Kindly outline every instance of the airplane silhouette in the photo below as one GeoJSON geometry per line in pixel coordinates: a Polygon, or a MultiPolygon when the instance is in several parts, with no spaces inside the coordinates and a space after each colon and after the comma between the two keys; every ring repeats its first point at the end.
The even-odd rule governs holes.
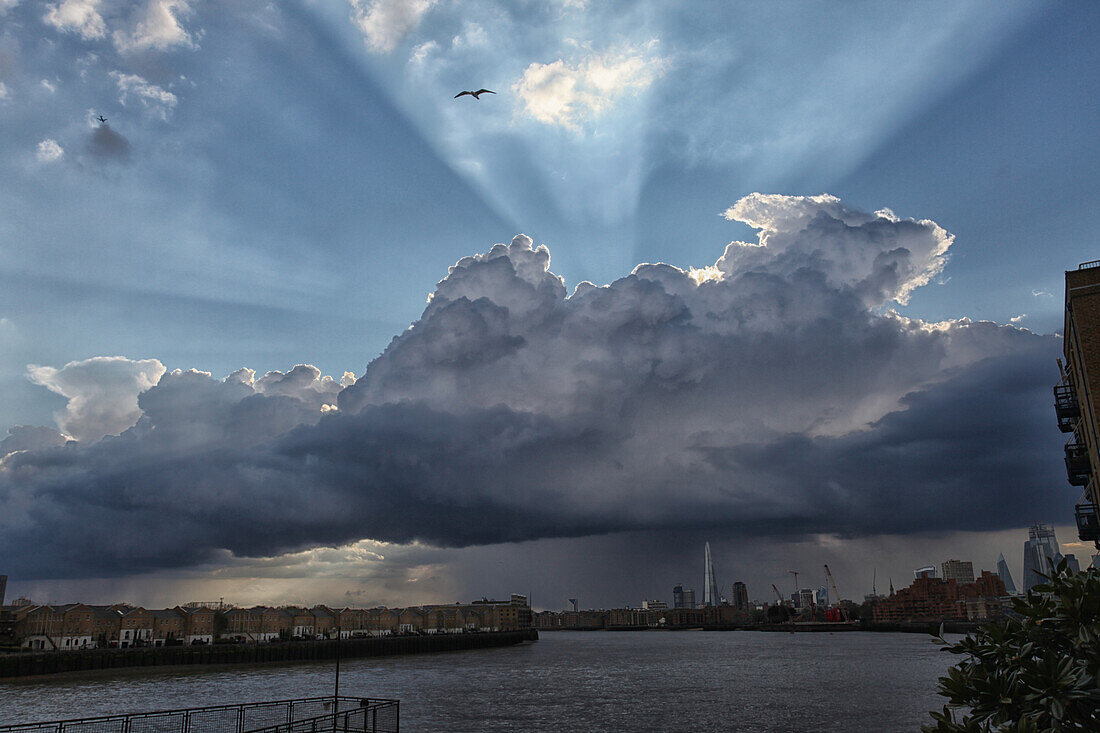
{"type": "Polygon", "coordinates": [[[496,94],[496,92],[484,88],[477,91],[471,91],[465,90],[454,96],[455,100],[456,99],[462,96],[467,95],[473,96],[475,99],[479,100],[479,95],[485,93],[496,94]]]}
{"type": "Polygon", "coordinates": [[[101,115],[96,118],[101,124],[107,122],[107,119],[101,115]]]}

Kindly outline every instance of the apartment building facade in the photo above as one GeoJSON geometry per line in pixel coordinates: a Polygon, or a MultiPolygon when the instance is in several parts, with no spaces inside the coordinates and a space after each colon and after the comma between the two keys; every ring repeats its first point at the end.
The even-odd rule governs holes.
{"type": "Polygon", "coordinates": [[[1100,550],[1100,433],[1097,428],[1096,402],[1100,399],[1100,260],[1080,264],[1076,270],[1065,272],[1065,305],[1063,349],[1064,361],[1059,361],[1060,379],[1053,389],[1058,428],[1069,437],[1063,451],[1069,484],[1083,491],[1075,507],[1075,516],[1080,540],[1093,542],[1100,550]]]}

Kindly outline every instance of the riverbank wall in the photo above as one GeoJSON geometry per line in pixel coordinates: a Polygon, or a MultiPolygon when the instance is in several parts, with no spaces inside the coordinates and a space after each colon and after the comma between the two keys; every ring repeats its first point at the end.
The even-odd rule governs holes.
{"type": "Polygon", "coordinates": [[[466,650],[510,646],[539,639],[537,629],[457,634],[438,634],[321,641],[297,641],[278,643],[156,647],[75,651],[24,652],[0,655],[0,678],[7,678],[109,669],[179,665],[211,665],[333,660],[338,656],[343,659],[466,650]]]}
{"type": "MultiPolygon", "coordinates": [[[[657,627],[643,626],[625,626],[569,628],[545,628],[540,631],[734,631],[787,632],[809,633],[868,632],[916,633],[931,634],[939,633],[941,622],[873,622],[864,624],[848,622],[799,622],[768,624],[737,624],[657,627]]],[[[983,622],[947,621],[943,623],[943,633],[968,634],[978,630],[983,622]]]]}

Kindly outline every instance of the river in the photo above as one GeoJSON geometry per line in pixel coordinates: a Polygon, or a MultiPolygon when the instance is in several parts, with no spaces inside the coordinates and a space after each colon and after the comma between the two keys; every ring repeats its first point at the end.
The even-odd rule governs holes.
{"type": "MultiPolygon", "coordinates": [[[[943,699],[936,694],[936,681],[957,658],[942,651],[927,635],[874,633],[644,632],[544,632],[540,641],[507,648],[343,661],[341,671],[341,694],[399,698],[402,731],[853,731],[914,731],[929,720],[928,711],[942,707],[943,699]]],[[[0,724],[330,694],[333,682],[333,663],[237,667],[138,669],[51,678],[26,679],[0,683],[0,724]]]]}

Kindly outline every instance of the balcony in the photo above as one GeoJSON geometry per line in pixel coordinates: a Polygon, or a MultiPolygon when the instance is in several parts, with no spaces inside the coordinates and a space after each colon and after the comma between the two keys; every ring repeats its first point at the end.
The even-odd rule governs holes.
{"type": "Polygon", "coordinates": [[[1066,468],[1069,483],[1074,486],[1086,486],[1091,476],[1091,468],[1087,449],[1083,443],[1071,442],[1064,447],[1066,468]]]}
{"type": "Polygon", "coordinates": [[[1084,541],[1096,541],[1100,540],[1100,516],[1097,505],[1089,503],[1076,505],[1075,509],[1079,538],[1084,541]]]}
{"type": "Polygon", "coordinates": [[[1080,410],[1075,387],[1071,384],[1060,384],[1053,387],[1054,397],[1054,403],[1059,429],[1064,433],[1070,432],[1074,429],[1075,423],[1080,414],[1080,410]]]}

